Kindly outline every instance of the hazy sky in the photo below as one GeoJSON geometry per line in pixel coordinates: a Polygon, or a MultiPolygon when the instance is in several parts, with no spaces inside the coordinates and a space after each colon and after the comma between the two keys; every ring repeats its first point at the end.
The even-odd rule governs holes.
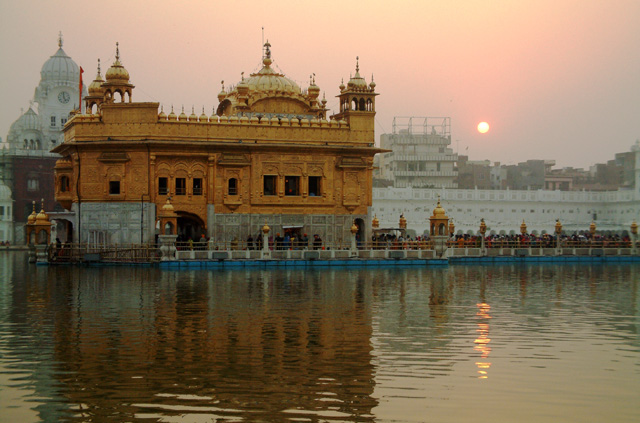
{"type": "Polygon", "coordinates": [[[334,1],[133,1],[111,0],[107,2],[0,0],[1,91],[0,136],[5,140],[10,124],[30,105],[43,63],[56,52],[58,32],[63,31],[65,52],[84,68],[87,85],[95,77],[97,58],[102,60],[104,73],[115,57],[115,41],[120,43],[121,61],[132,77],[134,101],[159,101],[167,113],[172,105],[201,113],[203,105],[208,116],[216,105],[221,79],[228,85],[237,83],[243,70],[246,75],[259,69],[261,62],[262,26],[276,65],[305,89],[313,72],[333,111],[337,110],[338,85],[354,71],[356,55],[360,57],[360,72],[369,81],[373,72],[377,87],[376,143],[382,133],[391,131],[393,116],[451,116],[453,148],[475,160],[488,159],[510,164],[529,159],[556,159],[558,166],[585,167],[614,158],[614,153],[627,151],[640,135],[640,0],[544,0],[334,1]],[[487,134],[478,134],[475,125],[484,120],[492,126],[487,134]]]}

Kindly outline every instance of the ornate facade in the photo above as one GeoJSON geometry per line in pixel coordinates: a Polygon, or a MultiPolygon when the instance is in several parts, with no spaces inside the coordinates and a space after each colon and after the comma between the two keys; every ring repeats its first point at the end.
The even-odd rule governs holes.
{"type": "Polygon", "coordinates": [[[320,89],[311,76],[309,88],[302,90],[294,81],[273,70],[270,45],[266,43],[261,70],[226,90],[223,83],[216,112],[209,116],[173,112],[166,115],[158,103],[132,102],[133,86],[117,52],[115,61],[102,79],[100,69],[85,98],[87,113],[75,115],[64,127],[65,141],[53,150],[63,156],[56,164],[56,199],[71,213],[68,219],[79,241],[122,242],[153,241],[157,228],[157,213],[170,197],[178,217],[178,233],[186,237],[199,237],[202,233],[219,241],[245,240],[249,235],[255,236],[266,221],[276,234],[288,231],[319,235],[327,242],[348,241],[352,224],[355,219],[364,237],[372,199],[372,157],[381,150],[374,147],[375,82],[367,83],[359,73],[359,65],[347,85],[341,84],[339,90],[340,112],[327,119],[326,99],[320,99],[320,89]]]}

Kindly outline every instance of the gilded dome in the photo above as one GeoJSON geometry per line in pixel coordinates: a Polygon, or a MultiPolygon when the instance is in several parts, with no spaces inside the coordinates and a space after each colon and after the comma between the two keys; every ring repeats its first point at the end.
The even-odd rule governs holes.
{"type": "Polygon", "coordinates": [[[44,208],[42,208],[40,212],[36,215],[35,223],[39,225],[46,224],[44,225],[49,224],[49,218],[45,211],[44,212],[44,208]]]}
{"type": "Polygon", "coordinates": [[[35,224],[37,216],[36,212],[36,208],[35,201],[33,201],[33,209],[32,213],[28,216],[27,221],[28,224],[35,224]]]}
{"type": "Polygon", "coordinates": [[[302,90],[296,82],[274,69],[269,42],[264,44],[264,54],[262,60],[262,66],[258,72],[252,74],[248,77],[243,77],[238,84],[227,92],[223,89],[218,95],[219,104],[216,111],[219,116],[230,116],[242,113],[266,115],[269,119],[276,113],[280,118],[284,115],[291,119],[295,116],[305,116],[309,119],[316,117],[324,111],[320,106],[317,100],[321,89],[315,84],[312,78],[308,92],[302,90]]]}
{"type": "Polygon", "coordinates": [[[128,72],[120,62],[119,59],[119,46],[116,42],[116,60],[108,70],[106,73],[105,77],[108,82],[112,82],[129,83],[130,76],[128,72]]]}
{"type": "Polygon", "coordinates": [[[169,213],[169,214],[174,212],[174,207],[171,203],[169,198],[167,198],[166,203],[162,206],[161,210],[165,213],[169,213]]]}
{"type": "Polygon", "coordinates": [[[62,80],[64,81],[77,82],[79,79],[79,66],[66,54],[62,48],[62,39],[61,35],[58,41],[59,48],[56,53],[45,62],[41,69],[41,80],[44,81],[51,80],[58,81],[62,80]]]}
{"type": "Polygon", "coordinates": [[[443,207],[441,205],[439,197],[436,208],[433,211],[433,217],[446,217],[445,211],[443,207]]]}
{"type": "Polygon", "coordinates": [[[168,116],[168,120],[177,120],[177,116],[174,112],[173,106],[172,105],[170,114],[168,116]]]}
{"type": "MultiPolygon", "coordinates": [[[[351,91],[370,91],[369,87],[366,81],[359,73],[359,59],[357,56],[356,71],[355,75],[351,77],[347,85],[347,89],[351,91]]],[[[374,86],[375,88],[375,83],[374,86]]]]}
{"type": "Polygon", "coordinates": [[[250,91],[259,91],[269,93],[294,94],[301,94],[302,91],[296,83],[282,74],[275,72],[271,67],[272,60],[268,57],[263,59],[263,68],[257,73],[251,74],[249,78],[241,82],[238,86],[244,82],[248,87],[250,91]]]}
{"type": "Polygon", "coordinates": [[[101,85],[105,82],[101,74],[100,59],[98,59],[98,65],[96,78],[91,82],[88,88],[88,94],[91,96],[101,96],[105,89],[101,85]]]}

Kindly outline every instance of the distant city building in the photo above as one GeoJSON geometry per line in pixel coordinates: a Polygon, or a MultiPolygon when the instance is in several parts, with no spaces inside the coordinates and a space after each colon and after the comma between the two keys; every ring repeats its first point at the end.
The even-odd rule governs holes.
{"type": "Polygon", "coordinates": [[[62,49],[63,42],[60,35],[57,52],[44,63],[41,70],[41,79],[35,90],[34,98],[29,108],[11,125],[4,146],[0,151],[0,181],[12,191],[14,203],[12,209],[13,230],[11,236],[4,235],[16,243],[24,243],[24,227],[28,216],[32,211],[32,201],[40,203],[43,198],[48,211],[55,208],[53,169],[56,161],[60,156],[49,151],[63,141],[62,129],[66,122],[70,112],[80,105],[79,86],[80,68],[62,49]],[[37,112],[33,107],[37,103],[37,112]]]}
{"type": "Polygon", "coordinates": [[[475,161],[470,161],[466,155],[458,155],[458,168],[457,189],[492,189],[491,168],[491,164],[489,160],[475,161]]]}
{"type": "MultiPolygon", "coordinates": [[[[588,172],[581,169],[570,168],[550,170],[553,161],[533,160],[514,166],[502,166],[497,161],[490,169],[492,190],[475,188],[450,190],[444,189],[374,188],[372,212],[378,217],[381,226],[395,225],[401,213],[406,219],[408,228],[420,233],[428,229],[429,215],[439,195],[450,219],[454,221],[457,233],[476,233],[481,219],[485,219],[492,233],[517,233],[523,219],[531,232],[552,232],[555,219],[559,219],[567,232],[586,230],[592,221],[602,230],[628,231],[631,223],[640,218],[640,141],[636,141],[630,152],[616,154],[616,159],[605,164],[595,166],[588,172]],[[523,189],[512,189],[506,185],[504,175],[509,168],[523,189]],[[620,176],[626,187],[619,188],[615,183],[625,166],[627,177],[620,176]],[[544,168],[545,188],[529,189],[530,185],[538,186],[544,168]],[[606,186],[613,187],[609,190],[597,189],[606,186]],[[501,183],[504,189],[496,189],[501,183]],[[620,165],[620,160],[627,164],[620,165]]],[[[465,156],[461,156],[462,168],[469,164],[465,156]]],[[[474,175],[472,171],[465,171],[464,175],[474,175]]],[[[487,162],[477,162],[481,168],[487,162]]]]}
{"type": "Polygon", "coordinates": [[[377,163],[378,169],[377,178],[384,182],[379,182],[375,185],[392,185],[396,187],[445,188],[456,188],[458,172],[456,168],[457,156],[450,147],[451,141],[451,122],[449,117],[434,118],[430,117],[395,117],[393,121],[393,129],[391,134],[381,134],[381,148],[392,151],[380,154],[377,163]]]}

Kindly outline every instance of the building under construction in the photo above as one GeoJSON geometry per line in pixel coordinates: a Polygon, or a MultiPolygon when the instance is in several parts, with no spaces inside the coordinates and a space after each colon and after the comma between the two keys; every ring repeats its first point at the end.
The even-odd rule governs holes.
{"type": "Polygon", "coordinates": [[[457,188],[456,178],[458,174],[456,166],[457,156],[450,147],[451,141],[451,117],[394,117],[392,134],[381,134],[381,147],[392,151],[378,155],[378,178],[390,185],[397,187],[432,188],[457,188]]]}

